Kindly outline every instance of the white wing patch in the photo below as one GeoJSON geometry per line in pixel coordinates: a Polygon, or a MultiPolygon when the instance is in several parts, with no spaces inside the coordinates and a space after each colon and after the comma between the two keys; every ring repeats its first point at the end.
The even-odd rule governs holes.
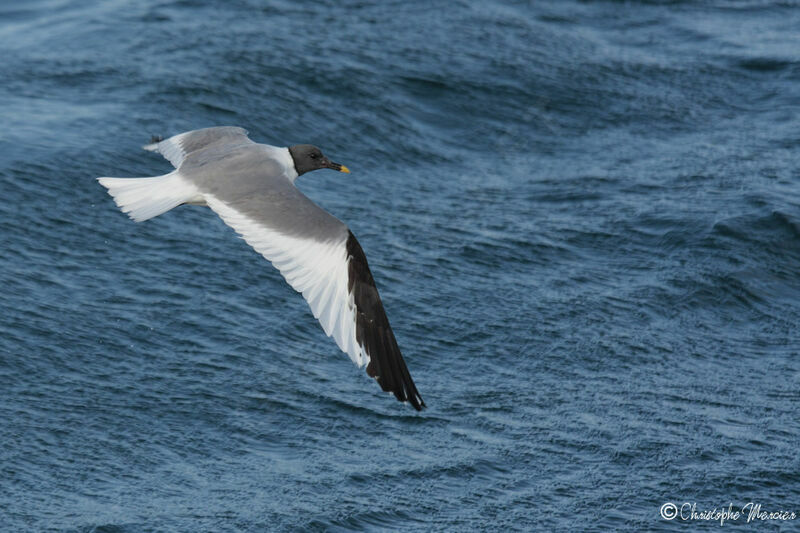
{"type": "Polygon", "coordinates": [[[360,367],[369,362],[369,357],[356,340],[355,300],[348,290],[348,257],[346,245],[347,235],[336,241],[322,242],[285,235],[269,228],[244,215],[213,196],[205,194],[207,205],[220,216],[223,221],[243,237],[246,242],[275,266],[294,289],[302,294],[327,335],[333,337],[339,347],[360,367]]]}
{"type": "Polygon", "coordinates": [[[182,139],[192,132],[188,132],[182,134],[176,135],[165,140],[143,146],[145,150],[157,152],[164,156],[175,168],[178,168],[186,155],[181,143],[182,139]]]}

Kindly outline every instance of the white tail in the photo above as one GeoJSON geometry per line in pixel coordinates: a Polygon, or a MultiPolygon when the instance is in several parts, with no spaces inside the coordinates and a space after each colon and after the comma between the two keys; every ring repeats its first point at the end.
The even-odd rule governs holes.
{"type": "Polygon", "coordinates": [[[198,200],[199,192],[191,183],[181,177],[176,170],[174,172],[162,176],[137,178],[122,178],[104,177],[98,178],[99,183],[106,187],[120,209],[136,222],[144,221],[159,215],[181,204],[198,200]]]}

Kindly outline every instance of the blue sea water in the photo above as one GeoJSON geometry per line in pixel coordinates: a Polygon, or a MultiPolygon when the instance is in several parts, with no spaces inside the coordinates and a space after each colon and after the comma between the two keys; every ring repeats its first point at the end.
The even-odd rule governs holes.
{"type": "MultiPolygon", "coordinates": [[[[662,519],[661,505],[695,503],[698,511],[757,503],[766,511],[800,511],[800,11],[794,2],[757,0],[689,2],[454,2],[115,0],[38,0],[0,5],[0,530],[89,532],[414,531],[626,531],[719,530],[719,521],[662,519]],[[169,172],[169,163],[139,148],[154,134],[167,135],[210,125],[243,125],[255,140],[276,145],[311,142],[353,170],[349,176],[321,170],[298,180],[301,190],[352,227],[368,257],[405,359],[428,408],[419,414],[388,396],[327,339],[302,300],[263,259],[204,207],[180,207],[142,225],[128,221],[94,179],[99,176],[150,176],[169,172]]],[[[794,531],[800,520],[739,520],[724,523],[739,530],[794,531]]]]}

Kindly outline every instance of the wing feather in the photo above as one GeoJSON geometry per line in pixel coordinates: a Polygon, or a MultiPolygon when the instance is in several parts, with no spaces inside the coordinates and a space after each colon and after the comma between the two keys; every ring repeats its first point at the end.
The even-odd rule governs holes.
{"type": "Polygon", "coordinates": [[[359,366],[367,365],[367,374],[376,379],[384,391],[392,392],[399,401],[408,401],[418,410],[425,406],[408,371],[391,329],[362,249],[351,232],[346,231],[339,237],[318,242],[310,237],[287,235],[270,228],[264,223],[242,213],[212,195],[206,194],[205,198],[208,205],[251,246],[277,268],[292,287],[303,295],[327,336],[332,336],[341,350],[348,354],[352,361],[359,366]]]}
{"type": "Polygon", "coordinates": [[[146,145],[142,148],[149,151],[155,151],[163,155],[175,168],[179,168],[184,159],[191,153],[207,148],[224,144],[229,145],[254,143],[247,137],[248,132],[241,127],[223,126],[195,130],[179,134],[162,141],[146,145]]]}

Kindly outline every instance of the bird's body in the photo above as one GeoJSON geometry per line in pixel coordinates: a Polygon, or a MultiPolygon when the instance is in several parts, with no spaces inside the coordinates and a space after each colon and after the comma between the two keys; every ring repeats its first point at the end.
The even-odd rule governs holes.
{"type": "Polygon", "coordinates": [[[248,138],[245,130],[234,127],[218,127],[187,132],[147,146],[148,150],[161,152],[177,169],[163,176],[148,178],[99,178],[121,209],[136,221],[146,220],[182,204],[207,205],[280,271],[291,286],[302,293],[324,330],[358,366],[367,365],[367,373],[376,379],[384,390],[392,392],[399,401],[409,401],[418,411],[424,404],[410,376],[388,321],[362,249],[346,225],[311,201],[293,183],[299,175],[322,167],[349,172],[346,167],[330,162],[315,146],[301,145],[284,148],[255,143],[248,138]]]}

